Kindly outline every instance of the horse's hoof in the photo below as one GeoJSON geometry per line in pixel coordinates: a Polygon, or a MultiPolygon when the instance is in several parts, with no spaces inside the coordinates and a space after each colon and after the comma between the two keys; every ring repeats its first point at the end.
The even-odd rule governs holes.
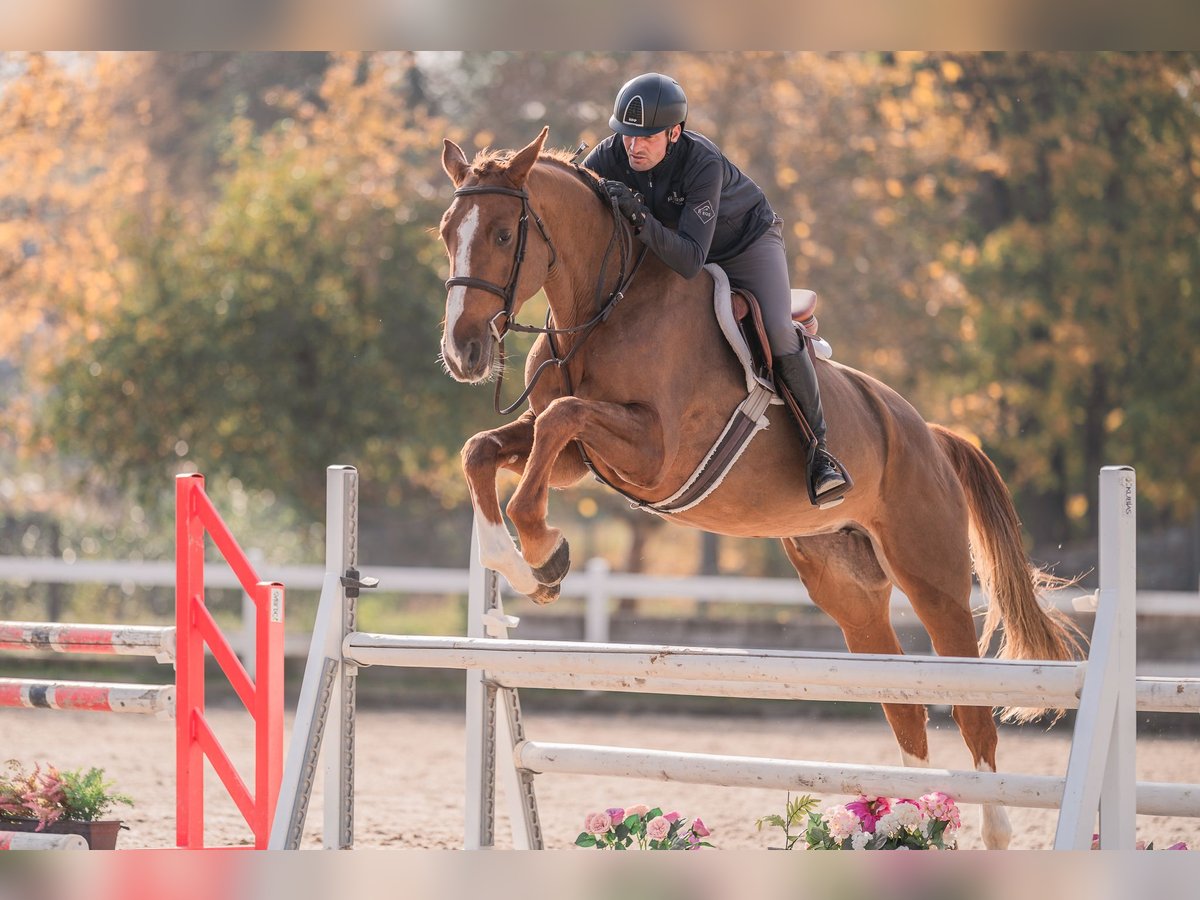
{"type": "Polygon", "coordinates": [[[570,568],[570,558],[569,545],[566,539],[560,539],[559,544],[546,562],[541,566],[533,569],[533,574],[539,583],[544,586],[557,585],[564,579],[570,568]]]}
{"type": "Polygon", "coordinates": [[[533,593],[526,595],[538,605],[547,605],[557,600],[560,595],[561,588],[559,584],[550,585],[540,584],[533,593]]]}

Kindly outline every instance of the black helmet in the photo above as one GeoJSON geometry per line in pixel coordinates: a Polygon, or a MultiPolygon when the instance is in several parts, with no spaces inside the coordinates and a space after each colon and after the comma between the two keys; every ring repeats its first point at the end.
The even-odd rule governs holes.
{"type": "Polygon", "coordinates": [[[687,116],[687,98],[679,83],[668,76],[657,73],[647,73],[629,80],[618,92],[609,124],[612,130],[623,135],[638,137],[650,136],[684,122],[687,116]]]}

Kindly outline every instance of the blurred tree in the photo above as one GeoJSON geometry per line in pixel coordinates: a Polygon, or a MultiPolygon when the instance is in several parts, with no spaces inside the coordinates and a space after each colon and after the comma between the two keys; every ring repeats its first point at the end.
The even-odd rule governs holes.
{"type": "Polygon", "coordinates": [[[264,132],[289,113],[273,100],[279,90],[291,91],[311,102],[320,102],[319,90],[333,58],[326,52],[211,52],[175,53],[159,52],[129,55],[124,63],[133,70],[125,100],[117,111],[136,119],[150,154],[163,163],[173,193],[178,199],[210,196],[220,187],[213,177],[222,166],[222,154],[230,138],[229,124],[240,117],[250,121],[257,132],[264,132]]]}
{"type": "Polygon", "coordinates": [[[371,481],[387,486],[380,501],[404,507],[414,521],[464,501],[456,452],[464,436],[463,417],[478,416],[487,397],[458,391],[436,363],[441,308],[440,251],[426,232],[442,208],[433,186],[442,175],[435,165],[439,128],[406,96],[407,55],[346,55],[333,58],[315,99],[304,89],[273,92],[277,123],[263,134],[246,117],[233,120],[216,201],[199,216],[187,216],[163,203],[150,219],[126,217],[116,231],[123,301],[88,333],[68,335],[46,382],[54,386],[45,405],[44,432],[60,450],[101,462],[114,479],[153,495],[171,472],[194,466],[212,475],[235,474],[247,487],[270,488],[319,517],[325,488],[315,473],[332,461],[351,458],[371,481]]]}
{"type": "Polygon", "coordinates": [[[1200,423],[1194,414],[1200,379],[1196,334],[1200,332],[1200,306],[1191,296],[1200,281],[1200,123],[1195,114],[1200,55],[1165,53],[1035,53],[962,55],[946,58],[961,74],[951,98],[989,138],[988,152],[971,155],[978,176],[953,264],[970,293],[950,371],[963,379],[953,412],[982,438],[1018,493],[1032,531],[1047,541],[1095,531],[1096,473],[1103,464],[1125,462],[1137,465],[1144,510],[1183,520],[1196,509],[1200,477],[1200,423]]]}
{"type": "MultiPolygon", "coordinates": [[[[559,147],[604,138],[614,90],[636,72],[658,69],[680,78],[692,100],[688,125],[711,136],[761,185],[785,220],[794,282],[820,292],[822,330],[844,360],[894,385],[928,417],[976,433],[1014,488],[1025,519],[1043,540],[1087,529],[1097,464],[1122,458],[1139,464],[1143,498],[1163,515],[1184,520],[1194,508],[1200,464],[1189,405],[1196,392],[1196,208],[1195,56],[1190,54],[438,53],[337,54],[9,54],[0,69],[0,458],[28,472],[73,451],[93,488],[101,471],[150,495],[181,467],[239,474],[249,488],[292,489],[311,511],[321,503],[312,467],[351,457],[380,488],[378,501],[440,527],[439,512],[466,506],[456,450],[470,433],[497,424],[486,390],[469,391],[439,373],[435,358],[446,262],[431,229],[450,196],[437,160],[443,135],[472,148],[523,145],[547,122],[559,147]]],[[[588,486],[577,494],[607,520],[625,501],[588,486]]]]}

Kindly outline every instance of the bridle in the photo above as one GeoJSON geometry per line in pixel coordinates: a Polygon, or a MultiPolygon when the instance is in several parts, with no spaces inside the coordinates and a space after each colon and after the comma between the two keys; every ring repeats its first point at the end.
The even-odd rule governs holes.
{"type": "Polygon", "coordinates": [[[515,301],[516,288],[527,247],[528,223],[531,215],[551,254],[549,268],[553,268],[557,260],[557,251],[540,218],[531,208],[528,192],[523,188],[512,188],[501,186],[476,185],[455,189],[454,197],[479,194],[495,194],[518,197],[521,201],[522,209],[518,224],[518,230],[514,261],[507,285],[503,286],[485,280],[467,276],[452,277],[445,282],[447,289],[455,286],[476,287],[496,294],[504,300],[504,308],[493,317],[489,324],[491,333],[499,344],[510,327],[515,301]],[[497,321],[502,315],[505,319],[503,330],[497,326],[497,321]]]}
{"type": "Polygon", "coordinates": [[[548,270],[552,270],[557,261],[557,251],[541,219],[532,208],[528,192],[523,188],[514,188],[497,185],[476,185],[455,189],[454,196],[494,194],[520,198],[522,206],[512,269],[506,286],[469,276],[455,276],[445,281],[447,289],[455,286],[474,287],[499,295],[504,302],[504,308],[493,316],[489,323],[490,330],[499,347],[500,363],[494,398],[495,410],[502,415],[510,414],[525,402],[544,370],[552,364],[563,370],[568,394],[574,393],[566,366],[596,327],[608,318],[616,303],[620,301],[645,257],[646,249],[644,244],[627,276],[625,270],[632,248],[632,232],[623,222],[615,201],[602,191],[595,179],[576,168],[579,175],[609,205],[614,217],[613,231],[601,265],[595,291],[597,313],[585,323],[567,328],[551,327],[552,313],[548,310],[545,327],[524,325],[514,320],[515,295],[521,268],[525,258],[528,236],[528,219],[532,217],[551,254],[548,270]],[[548,335],[552,358],[546,360],[534,371],[521,395],[509,406],[501,408],[500,397],[504,368],[504,338],[509,331],[548,335]],[[609,259],[620,235],[625,235],[620,244],[620,276],[617,287],[601,305],[600,298],[609,259]],[[555,336],[582,333],[565,356],[560,357],[555,336]],[[496,323],[503,315],[504,323],[500,326],[496,323]]]}

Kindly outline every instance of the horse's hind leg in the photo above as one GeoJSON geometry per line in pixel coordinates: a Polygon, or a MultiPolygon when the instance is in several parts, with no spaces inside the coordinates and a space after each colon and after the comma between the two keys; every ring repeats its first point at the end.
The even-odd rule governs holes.
{"type": "MultiPolygon", "coordinates": [[[[849,651],[859,653],[896,654],[903,653],[889,616],[891,583],[879,564],[869,537],[857,532],[784,539],[781,545],[817,605],[840,625],[849,651]]],[[[928,766],[927,715],[924,705],[884,703],[884,712],[900,747],[904,764],[928,766]]]]}
{"type": "MultiPolygon", "coordinates": [[[[957,506],[953,497],[896,498],[888,504],[888,518],[875,532],[882,558],[895,582],[907,597],[930,637],[935,652],[941,656],[978,657],[977,635],[970,605],[971,563],[967,533],[967,513],[960,494],[957,506]]],[[[972,757],[976,770],[995,772],[998,736],[992,707],[955,705],[952,713],[972,757]]],[[[1011,840],[1011,827],[1004,806],[984,803],[981,833],[986,848],[1005,849],[1011,840]]]]}

